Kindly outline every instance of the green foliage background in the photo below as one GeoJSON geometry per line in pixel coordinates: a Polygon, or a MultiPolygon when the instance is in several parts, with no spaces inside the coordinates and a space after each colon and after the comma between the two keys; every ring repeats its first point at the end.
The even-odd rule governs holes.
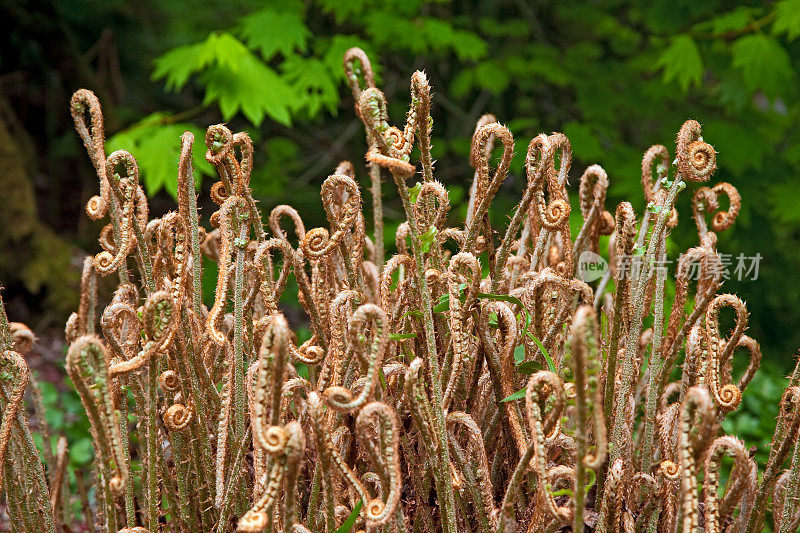
{"type": "MultiPolygon", "coordinates": [[[[751,313],[749,334],[762,344],[768,367],[745,394],[745,413],[732,421],[741,436],[762,443],[765,425],[771,431],[780,382],[800,344],[800,245],[800,203],[798,199],[800,160],[800,0],[740,2],[682,0],[434,1],[408,0],[157,1],[52,0],[4,8],[12,29],[2,35],[0,88],[37,147],[37,205],[42,218],[68,240],[91,251],[97,228],[86,221],[80,208],[97,184],[72,127],[66,107],[70,93],[82,85],[96,91],[105,107],[110,150],[124,146],[136,156],[155,211],[168,209],[175,190],[179,135],[188,128],[201,141],[205,126],[223,120],[250,133],[257,149],[252,185],[265,211],[280,203],[291,203],[301,212],[308,228],[322,223],[318,186],[342,158],[353,160],[363,184],[363,131],[352,110],[353,102],[342,77],[341,58],[347,48],[358,45],[367,51],[389,101],[391,118],[401,123],[408,103],[409,74],[424,68],[434,89],[434,141],[437,177],[451,190],[453,224],[462,220],[472,173],[467,157],[476,119],[489,111],[509,126],[518,141],[512,176],[497,195],[492,215],[503,224],[524,186],[523,160],[526,143],[539,132],[563,131],[571,140],[575,157],[571,178],[576,182],[585,166],[599,162],[610,174],[609,206],[628,199],[639,213],[645,208],[639,180],[641,156],[648,146],[659,142],[674,151],[673,137],[686,118],[702,122],[706,139],[717,148],[719,167],[713,182],[729,181],[739,189],[744,205],[734,228],[720,235],[719,249],[727,254],[762,255],[758,280],[727,280],[724,290],[743,297],[751,313]]],[[[682,195],[670,259],[696,243],[688,192],[682,195]]],[[[387,216],[398,216],[401,208],[387,185],[387,216]]],[[[201,174],[211,174],[198,141],[195,160],[201,174]]],[[[394,226],[389,224],[386,237],[392,242],[394,226]]],[[[207,191],[210,179],[198,185],[207,191]]]]}

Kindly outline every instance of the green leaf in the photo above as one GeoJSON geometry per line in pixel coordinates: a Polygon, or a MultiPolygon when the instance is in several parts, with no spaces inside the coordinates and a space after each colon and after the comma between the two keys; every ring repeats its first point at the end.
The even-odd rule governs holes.
{"type": "Polygon", "coordinates": [[[363,500],[359,500],[356,504],[348,517],[342,524],[339,528],[336,529],[334,533],[350,533],[353,529],[356,521],[363,506],[363,500]]]}
{"type": "Polygon", "coordinates": [[[422,34],[431,49],[451,49],[460,61],[476,60],[484,57],[487,52],[487,43],[478,35],[473,32],[457,29],[448,20],[432,18],[424,18],[422,24],[422,34]]]}
{"type": "Polygon", "coordinates": [[[556,367],[549,353],[540,340],[531,333],[527,332],[528,335],[538,347],[545,359],[551,372],[556,373],[556,367]]]}
{"type": "Polygon", "coordinates": [[[714,34],[719,34],[730,31],[736,31],[744,29],[752,23],[755,17],[759,16],[764,9],[745,6],[740,6],[729,12],[714,17],[709,23],[714,34]]]}
{"type": "Polygon", "coordinates": [[[421,192],[422,184],[421,182],[417,182],[412,188],[408,189],[409,199],[412,204],[416,203],[419,193],[421,192]]]}
{"type": "Polygon", "coordinates": [[[516,364],[520,364],[524,360],[525,354],[525,348],[523,344],[521,344],[515,348],[514,353],[514,360],[516,364]]]}
{"type": "Polygon", "coordinates": [[[449,300],[449,294],[443,294],[439,299],[436,305],[431,309],[435,313],[442,313],[450,309],[449,300]]]}
{"type": "Polygon", "coordinates": [[[381,10],[371,10],[364,20],[366,33],[374,43],[389,49],[412,52],[417,55],[441,56],[453,52],[460,61],[476,60],[487,56],[488,44],[479,35],[469,31],[456,28],[450,21],[429,17],[407,18],[397,11],[381,10]]]}
{"type": "Polygon", "coordinates": [[[221,33],[211,33],[203,44],[199,58],[199,68],[210,66],[215,64],[219,66],[235,72],[239,70],[241,60],[250,54],[244,44],[232,35],[228,33],[223,32],[221,33]]]}
{"type": "Polygon", "coordinates": [[[167,90],[176,91],[184,87],[192,73],[196,72],[199,68],[199,60],[203,44],[197,44],[177,47],[164,54],[156,59],[154,71],[151,77],[155,80],[166,78],[165,83],[167,90]]]}
{"type": "Polygon", "coordinates": [[[686,34],[676,36],[673,41],[662,53],[655,64],[656,69],[663,69],[664,82],[676,80],[684,93],[693,85],[700,85],[703,73],[703,63],[698,46],[692,37],[686,34]]]}
{"type": "Polygon", "coordinates": [[[774,38],[761,34],[754,34],[744,36],[736,40],[732,47],[733,58],[732,63],[733,67],[741,70],[745,83],[750,91],[762,90],[766,96],[772,98],[785,94],[795,81],[796,77],[791,65],[791,59],[788,53],[774,38]]]}
{"type": "MultiPolygon", "coordinates": [[[[439,297],[438,301],[434,306],[432,310],[435,313],[442,313],[450,309],[450,301],[449,292],[439,297]]],[[[459,287],[459,296],[462,302],[463,302],[465,298],[464,291],[467,285],[466,283],[462,283],[459,287]]],[[[478,297],[485,297],[500,296],[496,299],[512,298],[515,299],[514,297],[499,295],[489,295],[482,293],[476,293],[478,297]]]]}
{"type": "Polygon", "coordinates": [[[304,21],[304,15],[301,10],[293,12],[281,11],[269,7],[243,17],[238,28],[237,32],[251,49],[257,49],[264,60],[270,60],[275,54],[280,53],[286,56],[292,55],[295,51],[306,52],[308,38],[312,35],[304,21]]]}
{"type": "Polygon", "coordinates": [[[597,479],[597,475],[595,470],[590,468],[588,470],[588,474],[589,480],[585,488],[586,493],[588,493],[591,488],[595,485],[597,479]]]}
{"type": "Polygon", "coordinates": [[[335,83],[324,63],[317,59],[307,59],[296,55],[284,61],[281,67],[285,80],[291,88],[294,98],[292,102],[296,110],[304,110],[311,119],[324,107],[332,114],[336,113],[339,100],[339,94],[335,83]]]}
{"type": "MultiPolygon", "coordinates": [[[[141,179],[148,194],[153,195],[163,188],[175,199],[177,195],[177,172],[180,153],[180,140],[183,133],[189,130],[195,137],[192,158],[194,167],[200,175],[211,175],[213,171],[212,166],[204,159],[205,149],[203,142],[204,132],[192,124],[182,123],[169,123],[170,116],[162,113],[153,113],[107,140],[107,150],[112,151],[123,149],[129,151],[137,161],[141,179]]],[[[197,178],[194,184],[199,185],[197,178]]]]}
{"type": "Polygon", "coordinates": [[[529,313],[522,307],[522,312],[524,320],[523,321],[523,335],[527,335],[528,333],[529,328],[531,320],[531,317],[529,313]]]}
{"type": "Polygon", "coordinates": [[[524,309],[524,306],[521,301],[516,297],[508,295],[477,292],[476,297],[479,299],[485,299],[499,301],[503,301],[511,303],[518,305],[522,309],[524,309]]]}
{"type": "Polygon", "coordinates": [[[274,71],[249,52],[242,58],[236,70],[220,67],[206,70],[199,79],[206,87],[204,102],[206,105],[217,100],[224,119],[229,120],[240,110],[253,125],[259,126],[266,115],[286,126],[291,124],[289,105],[293,98],[292,91],[274,71]]]}
{"type": "Polygon", "coordinates": [[[257,126],[261,124],[265,115],[285,125],[291,125],[290,103],[294,100],[292,91],[280,76],[250,52],[244,44],[230,33],[211,33],[206,40],[199,44],[182,47],[171,51],[156,60],[153,79],[166,78],[167,89],[178,90],[186,84],[191,74],[200,74],[198,80],[205,88],[204,104],[218,103],[224,119],[229,120],[240,110],[250,122],[257,126]]]}
{"type": "Polygon", "coordinates": [[[339,0],[319,0],[315,3],[325,12],[333,14],[337,23],[341,23],[356,14],[366,10],[369,3],[367,0],[351,0],[346,2],[342,2],[339,0]]]}
{"type": "Polygon", "coordinates": [[[524,398],[526,393],[526,389],[524,388],[512,394],[501,400],[501,402],[506,402],[513,401],[524,398]]]}
{"type": "Polygon", "coordinates": [[[69,451],[70,461],[79,465],[85,465],[90,463],[94,455],[94,450],[91,439],[83,439],[70,443],[69,451]]]}
{"type": "Polygon", "coordinates": [[[778,34],[785,33],[787,37],[790,41],[800,36],[800,0],[782,0],[775,5],[775,20],[772,26],[773,34],[778,34]]]}
{"type": "Polygon", "coordinates": [[[389,340],[403,340],[412,339],[417,337],[417,333],[403,333],[399,334],[390,334],[389,336],[389,340]]]}
{"type": "Polygon", "coordinates": [[[168,52],[155,60],[155,68],[151,78],[155,80],[166,78],[167,88],[171,90],[179,90],[185,85],[191,74],[199,72],[209,67],[219,66],[235,72],[238,71],[241,59],[250,53],[240,41],[231,35],[224,33],[212,33],[201,43],[179,47],[168,52]]]}
{"type": "Polygon", "coordinates": [[[429,230],[419,236],[419,238],[421,245],[421,252],[425,253],[429,252],[432,244],[438,232],[437,228],[434,226],[430,226],[429,230]]]}
{"type": "Polygon", "coordinates": [[[782,183],[771,184],[767,191],[767,199],[770,205],[772,216],[779,221],[792,226],[796,226],[800,225],[800,210],[797,205],[796,197],[796,183],[793,179],[782,183]]]}
{"type": "Polygon", "coordinates": [[[531,375],[541,370],[542,370],[541,364],[535,361],[526,361],[517,365],[516,370],[520,373],[528,375],[531,375]]]}
{"type": "Polygon", "coordinates": [[[455,30],[450,37],[450,43],[456,55],[462,61],[483,59],[487,54],[488,50],[488,44],[478,34],[468,31],[455,30]]]}

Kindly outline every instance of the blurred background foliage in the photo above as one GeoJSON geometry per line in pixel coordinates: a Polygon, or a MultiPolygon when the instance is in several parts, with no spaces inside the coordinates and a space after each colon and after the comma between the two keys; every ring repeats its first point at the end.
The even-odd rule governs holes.
{"type": "MultiPolygon", "coordinates": [[[[727,180],[739,189],[744,205],[735,226],[720,236],[720,252],[762,257],[757,280],[727,280],[723,290],[742,296],[751,312],[749,334],[762,344],[767,365],[745,395],[744,413],[727,423],[749,442],[763,443],[765,427],[771,435],[782,376],[793,363],[792,355],[800,345],[800,245],[800,203],[798,199],[800,160],[800,0],[735,3],[715,0],[478,1],[366,0],[197,1],[153,0],[23,0],[2,3],[0,45],[0,206],[0,271],[11,316],[42,332],[51,327],[56,333],[74,302],[82,250],[96,252],[97,225],[86,218],[82,206],[98,187],[90,162],[72,128],[67,102],[75,88],[95,90],[104,106],[109,151],[123,147],[135,154],[156,215],[173,207],[180,133],[188,129],[197,136],[195,163],[203,178],[212,172],[203,158],[203,128],[219,121],[249,132],[256,146],[256,164],[251,183],[264,211],[285,202],[298,208],[308,227],[324,224],[318,186],[342,159],[354,161],[369,205],[363,161],[364,135],[343,76],[341,56],[348,47],[361,46],[370,56],[395,124],[404,121],[411,72],[424,68],[434,89],[434,151],[436,176],[452,193],[451,223],[462,222],[473,171],[468,164],[469,141],[479,116],[490,111],[510,127],[518,142],[512,174],[496,197],[492,214],[501,225],[519,199],[525,180],[522,166],[526,144],[539,132],[564,131],[574,147],[573,186],[587,165],[599,162],[610,175],[609,207],[628,199],[640,214],[645,207],[640,184],[640,158],[650,144],[664,144],[674,153],[674,134],[688,117],[703,123],[705,139],[717,148],[719,167],[712,183],[727,180]]],[[[673,234],[669,259],[696,243],[689,191],[678,201],[681,222],[673,234]]],[[[397,219],[402,208],[386,184],[386,215],[397,219]]],[[[204,202],[212,180],[200,179],[204,202]]],[[[387,239],[391,243],[396,225],[388,224],[387,239]]]]}

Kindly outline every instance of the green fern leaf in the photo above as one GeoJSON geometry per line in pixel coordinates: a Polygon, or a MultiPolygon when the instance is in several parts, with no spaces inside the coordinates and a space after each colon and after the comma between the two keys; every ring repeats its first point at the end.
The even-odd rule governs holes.
{"type": "Polygon", "coordinates": [[[655,65],[657,69],[663,69],[663,76],[666,83],[676,79],[682,91],[686,92],[692,85],[700,85],[703,72],[703,63],[697,43],[688,35],[684,34],[676,37],[671,44],[662,52],[655,65]]]}

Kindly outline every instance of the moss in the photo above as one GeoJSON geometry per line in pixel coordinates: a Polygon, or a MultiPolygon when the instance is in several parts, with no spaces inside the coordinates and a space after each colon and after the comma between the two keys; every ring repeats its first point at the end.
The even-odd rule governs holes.
{"type": "Polygon", "coordinates": [[[36,160],[27,134],[18,125],[6,102],[0,100],[0,190],[3,196],[0,212],[0,283],[8,287],[19,288],[43,300],[46,310],[57,315],[59,319],[66,317],[77,302],[76,290],[79,280],[79,271],[73,264],[74,249],[39,220],[37,215],[35,193],[31,179],[36,167],[36,160]]]}

